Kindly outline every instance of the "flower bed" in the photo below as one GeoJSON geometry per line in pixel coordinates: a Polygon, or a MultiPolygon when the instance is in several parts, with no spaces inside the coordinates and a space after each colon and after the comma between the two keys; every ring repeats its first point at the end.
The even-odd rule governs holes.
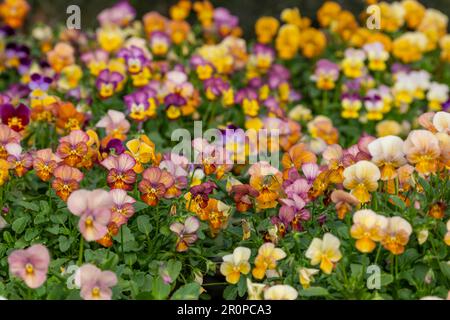
{"type": "Polygon", "coordinates": [[[138,20],[132,6],[124,0],[98,14],[98,30],[25,25],[30,8],[25,0],[4,0],[0,5],[0,89],[0,295],[8,299],[383,299],[446,299],[450,291],[450,225],[448,205],[450,197],[450,98],[450,41],[446,16],[413,0],[377,4],[358,18],[335,2],[324,2],[313,21],[295,8],[283,10],[280,17],[261,16],[255,23],[255,36],[242,35],[238,18],[224,8],[214,8],[210,2],[182,0],[172,6],[167,17],[151,11],[138,20]],[[370,19],[380,23],[373,29],[370,19]]]}

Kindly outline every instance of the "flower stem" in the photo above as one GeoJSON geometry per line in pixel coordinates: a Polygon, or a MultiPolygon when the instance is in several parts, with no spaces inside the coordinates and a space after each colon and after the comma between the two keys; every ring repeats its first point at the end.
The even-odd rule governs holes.
{"type": "Polygon", "coordinates": [[[83,261],[84,245],[84,239],[82,235],[81,234],[80,238],[79,255],[77,264],[78,264],[79,267],[81,265],[83,261]]]}

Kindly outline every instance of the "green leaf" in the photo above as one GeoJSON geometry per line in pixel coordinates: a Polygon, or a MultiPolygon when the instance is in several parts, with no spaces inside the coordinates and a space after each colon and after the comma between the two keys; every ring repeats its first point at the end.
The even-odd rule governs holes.
{"type": "Polygon", "coordinates": [[[238,288],[238,293],[239,297],[243,297],[247,291],[247,282],[246,280],[247,278],[243,276],[241,276],[239,280],[237,288],[238,288]]]}
{"type": "Polygon", "coordinates": [[[152,294],[155,299],[159,300],[163,300],[167,298],[169,296],[171,288],[170,285],[166,284],[160,276],[153,281],[152,286],[152,294]]]}
{"type": "Polygon", "coordinates": [[[392,275],[391,274],[383,273],[380,277],[380,285],[382,286],[386,286],[393,282],[394,279],[392,275]]]}
{"type": "Polygon", "coordinates": [[[149,207],[146,203],[139,201],[138,201],[134,204],[135,212],[136,213],[148,207],[149,207]]]}
{"type": "Polygon", "coordinates": [[[59,244],[59,248],[61,252],[65,252],[70,248],[72,241],[66,237],[65,236],[61,236],[58,238],[59,244]]]}
{"type": "Polygon", "coordinates": [[[229,300],[235,300],[237,295],[237,292],[238,290],[236,286],[230,286],[232,285],[228,286],[227,286],[223,292],[223,295],[224,299],[229,300]]]}
{"type": "Polygon", "coordinates": [[[153,300],[153,296],[151,292],[142,292],[135,296],[136,301],[137,300],[153,300]]]}
{"type": "Polygon", "coordinates": [[[399,196],[391,195],[390,198],[394,203],[397,207],[399,207],[402,211],[406,210],[406,206],[405,202],[398,197],[399,196]]]}
{"type": "Polygon", "coordinates": [[[13,243],[15,241],[10,232],[8,231],[4,231],[3,234],[3,238],[5,241],[5,242],[9,243],[13,243]]]}
{"type": "Polygon", "coordinates": [[[15,203],[19,206],[21,206],[32,211],[38,212],[40,210],[38,205],[34,203],[25,201],[23,200],[16,200],[15,203]]]}
{"type": "Polygon", "coordinates": [[[328,290],[322,287],[310,287],[308,288],[299,290],[299,294],[302,296],[306,297],[325,296],[329,295],[329,294],[328,290]]]}
{"type": "Polygon", "coordinates": [[[146,215],[141,215],[137,217],[136,222],[137,220],[137,225],[140,232],[145,234],[148,235],[149,235],[153,228],[150,222],[150,220],[148,216],[146,215]]]}
{"type": "Polygon", "coordinates": [[[442,272],[447,278],[448,279],[450,279],[450,267],[447,262],[441,262],[440,261],[439,266],[442,272]]]}
{"type": "Polygon", "coordinates": [[[178,277],[182,267],[182,263],[180,261],[170,260],[169,260],[167,264],[167,271],[172,281],[175,281],[178,277]]]}
{"type": "Polygon", "coordinates": [[[197,283],[193,282],[185,285],[176,290],[174,294],[172,295],[171,300],[197,300],[200,294],[200,285],[197,283]]]}
{"type": "Polygon", "coordinates": [[[25,229],[27,225],[30,220],[30,217],[28,216],[22,216],[24,217],[17,218],[12,224],[12,230],[19,234],[22,233],[25,229]]]}

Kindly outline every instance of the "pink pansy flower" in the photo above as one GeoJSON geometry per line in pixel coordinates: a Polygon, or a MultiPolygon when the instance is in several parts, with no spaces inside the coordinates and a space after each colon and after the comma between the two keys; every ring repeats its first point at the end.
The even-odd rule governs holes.
{"type": "Polygon", "coordinates": [[[130,123],[126,118],[125,114],[119,111],[113,110],[108,110],[107,114],[96,124],[96,127],[101,128],[105,128],[106,134],[112,137],[123,141],[126,137],[126,135],[130,128],[130,123]]]}
{"type": "Polygon", "coordinates": [[[187,158],[173,154],[171,154],[169,159],[164,160],[159,164],[159,168],[168,171],[174,178],[174,184],[169,189],[166,195],[167,198],[177,197],[181,195],[181,190],[187,186],[188,181],[187,177],[188,173],[186,169],[187,167],[187,158]]]}
{"type": "Polygon", "coordinates": [[[10,143],[5,146],[5,148],[8,153],[7,161],[11,164],[11,169],[14,169],[18,177],[22,177],[32,166],[33,161],[32,156],[28,153],[22,153],[22,148],[20,144],[14,143],[10,143]]]}
{"type": "Polygon", "coordinates": [[[104,160],[100,163],[109,171],[107,178],[107,182],[110,188],[115,189],[132,190],[134,184],[136,180],[136,174],[133,169],[136,163],[136,161],[133,157],[125,153],[123,153],[117,156],[115,155],[110,155],[104,160]]]}
{"type": "Polygon", "coordinates": [[[111,210],[113,206],[113,197],[106,191],[101,189],[97,189],[92,191],[84,190],[77,190],[70,195],[67,202],[69,211],[75,215],[80,217],[79,224],[79,229],[83,236],[88,241],[95,241],[100,239],[108,233],[108,225],[111,218],[111,210]]]}
{"type": "Polygon", "coordinates": [[[36,244],[28,248],[29,249],[16,250],[11,253],[8,258],[9,269],[12,274],[20,278],[25,282],[27,286],[33,289],[40,287],[46,280],[50,257],[48,249],[44,246],[40,244],[36,244]]]}
{"type": "Polygon", "coordinates": [[[315,163],[304,163],[301,168],[304,175],[309,185],[311,185],[319,174],[320,172],[319,166],[315,163]]]}
{"type": "Polygon", "coordinates": [[[135,199],[128,195],[126,191],[119,189],[115,189],[110,191],[113,201],[113,205],[111,211],[112,212],[111,221],[117,224],[118,227],[126,223],[130,217],[134,214],[135,210],[133,205],[136,201],[135,199]]]}
{"type": "Polygon", "coordinates": [[[103,271],[91,264],[85,264],[78,269],[76,276],[76,283],[80,288],[80,296],[85,300],[111,300],[112,296],[112,292],[111,288],[117,284],[117,277],[115,273],[111,271],[103,271]]]}
{"type": "Polygon", "coordinates": [[[183,224],[179,222],[174,223],[170,226],[170,230],[176,234],[178,238],[177,240],[176,251],[181,252],[187,251],[190,245],[196,241],[198,237],[196,233],[200,226],[199,220],[195,217],[188,217],[183,224]]]}
{"type": "Polygon", "coordinates": [[[0,124],[0,159],[6,159],[8,155],[5,146],[10,143],[15,143],[19,144],[21,139],[21,135],[10,128],[6,125],[2,124],[0,124]]]}
{"type": "Polygon", "coordinates": [[[285,193],[287,194],[289,198],[291,198],[295,195],[297,195],[303,199],[303,200],[307,201],[309,200],[308,193],[311,187],[307,180],[306,180],[302,178],[296,180],[290,185],[285,189],[285,193]]]}

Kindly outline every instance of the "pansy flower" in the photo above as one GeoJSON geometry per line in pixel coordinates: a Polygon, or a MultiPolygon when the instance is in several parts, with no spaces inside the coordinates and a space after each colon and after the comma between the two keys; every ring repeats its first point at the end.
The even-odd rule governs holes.
{"type": "Polygon", "coordinates": [[[238,284],[241,274],[245,275],[249,273],[251,268],[248,261],[250,257],[251,253],[251,249],[244,247],[238,247],[234,249],[233,253],[223,256],[223,261],[220,267],[220,272],[226,277],[226,281],[231,284],[238,284]]]}
{"type": "Polygon", "coordinates": [[[155,146],[153,142],[145,135],[141,135],[139,138],[131,140],[126,143],[126,147],[129,149],[128,153],[136,160],[136,164],[133,170],[137,173],[141,173],[144,169],[143,164],[151,162],[155,164],[158,164],[161,158],[160,154],[155,154],[155,146]]]}
{"type": "Polygon", "coordinates": [[[55,178],[52,183],[52,187],[56,193],[63,201],[67,201],[67,199],[71,193],[79,188],[79,184],[84,176],[82,172],[76,168],[71,167],[63,164],[59,166],[55,169],[53,174],[55,178]]]}
{"type": "Polygon", "coordinates": [[[8,257],[9,271],[14,275],[21,278],[29,288],[35,289],[41,287],[47,279],[47,274],[50,261],[50,255],[48,250],[44,245],[36,244],[26,249],[14,250],[8,257]]]}
{"type": "Polygon", "coordinates": [[[81,165],[81,162],[88,152],[88,145],[89,137],[84,131],[78,130],[72,130],[70,134],[64,137],[60,138],[59,143],[57,150],[57,154],[64,162],[66,164],[73,167],[81,165]]]}
{"type": "Polygon", "coordinates": [[[28,124],[30,120],[30,109],[24,104],[20,103],[16,108],[11,104],[4,104],[0,106],[0,116],[3,124],[5,124],[15,131],[18,132],[22,131],[28,124]]]}
{"type": "Polygon", "coordinates": [[[164,32],[159,31],[155,31],[150,34],[150,49],[152,53],[156,56],[164,56],[168,52],[170,45],[170,37],[164,32]]]}
{"type": "Polygon", "coordinates": [[[135,211],[133,204],[137,201],[126,193],[128,192],[121,189],[115,189],[110,191],[111,196],[113,201],[113,204],[111,210],[112,213],[111,218],[111,222],[115,223],[119,227],[127,222],[133,215],[135,211]]]}
{"type": "Polygon", "coordinates": [[[0,124],[0,159],[5,159],[5,161],[8,155],[8,154],[6,150],[6,145],[10,143],[14,143],[19,144],[21,139],[21,135],[6,125],[2,124],[0,124]]]}
{"type": "Polygon", "coordinates": [[[6,145],[6,149],[8,153],[7,161],[11,164],[11,169],[15,170],[17,176],[20,177],[24,176],[27,171],[32,167],[33,161],[31,154],[27,153],[22,153],[22,147],[18,144],[12,143],[6,145]]]}
{"type": "Polygon", "coordinates": [[[232,186],[230,192],[233,196],[233,200],[235,201],[237,211],[241,212],[245,212],[250,210],[253,206],[252,197],[253,199],[259,196],[259,192],[251,186],[247,184],[236,185],[232,186]]]}
{"type": "Polygon", "coordinates": [[[286,253],[282,249],[276,248],[274,244],[269,242],[264,244],[258,249],[258,253],[255,259],[255,266],[252,271],[252,274],[255,279],[263,279],[266,275],[267,271],[276,269],[277,265],[277,261],[286,258],[286,253]]]}
{"type": "Polygon", "coordinates": [[[111,271],[103,271],[91,264],[85,264],[77,270],[76,279],[80,288],[80,296],[85,300],[111,300],[112,296],[112,292],[111,287],[114,287],[117,283],[117,277],[115,273],[111,271]]]}
{"type": "Polygon", "coordinates": [[[67,206],[70,212],[75,215],[80,217],[79,224],[78,223],[79,229],[83,236],[88,241],[93,241],[101,239],[108,231],[107,227],[111,219],[111,209],[113,205],[113,200],[111,195],[106,191],[101,189],[97,189],[92,191],[84,190],[77,190],[70,195],[67,201],[67,206]]]}
{"type": "Polygon", "coordinates": [[[37,176],[43,181],[49,181],[52,176],[54,171],[61,160],[58,156],[54,154],[50,148],[39,150],[34,154],[33,167],[37,176]]]}
{"type": "Polygon", "coordinates": [[[110,69],[103,69],[99,74],[96,81],[96,86],[99,91],[99,94],[102,99],[106,99],[110,97],[117,91],[119,87],[119,83],[120,83],[124,80],[124,76],[118,72],[109,70],[110,69]]]}
{"type": "Polygon", "coordinates": [[[320,265],[320,269],[327,274],[331,274],[332,271],[336,263],[342,258],[342,254],[339,248],[340,247],[340,243],[339,239],[330,233],[326,233],[323,237],[323,239],[318,238],[314,238],[307,250],[305,254],[306,257],[311,260],[311,265],[320,265]]]}
{"type": "Polygon", "coordinates": [[[129,47],[120,50],[117,56],[123,58],[127,64],[128,72],[131,74],[136,74],[142,71],[148,61],[147,58],[142,49],[133,45],[129,47]]]}
{"type": "Polygon", "coordinates": [[[107,178],[107,182],[109,186],[113,189],[121,189],[129,191],[133,189],[133,186],[136,180],[136,174],[133,169],[136,163],[133,157],[125,153],[118,155],[110,155],[105,159],[101,163],[105,168],[109,170],[107,178]]]}
{"type": "Polygon", "coordinates": [[[139,190],[141,193],[141,199],[150,206],[156,206],[161,198],[165,197],[169,189],[174,183],[174,179],[172,175],[166,170],[162,170],[157,167],[152,167],[145,170],[142,174],[143,178],[139,184],[139,190]]]}
{"type": "Polygon", "coordinates": [[[188,250],[189,246],[193,244],[198,238],[197,233],[198,228],[199,230],[200,224],[196,217],[187,217],[184,223],[176,222],[170,225],[170,230],[177,235],[177,241],[176,248],[177,252],[184,252],[188,250]]]}
{"type": "Polygon", "coordinates": [[[141,89],[133,93],[129,94],[124,97],[124,101],[128,109],[129,113],[129,117],[136,121],[144,121],[148,119],[156,116],[157,112],[158,101],[156,95],[156,91],[150,88],[141,89]]]}

